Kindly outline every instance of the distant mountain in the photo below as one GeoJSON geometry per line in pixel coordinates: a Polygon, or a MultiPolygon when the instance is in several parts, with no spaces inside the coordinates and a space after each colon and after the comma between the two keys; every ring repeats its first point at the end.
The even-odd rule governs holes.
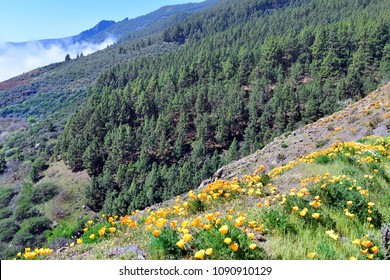
{"type": "Polygon", "coordinates": [[[158,22],[178,14],[188,13],[192,13],[211,6],[219,2],[221,0],[208,0],[200,3],[191,3],[165,6],[148,14],[132,19],[127,18],[119,22],[117,22],[110,20],[103,20],[90,29],[82,32],[77,35],[62,38],[50,39],[44,39],[35,41],[19,42],[7,42],[5,45],[17,47],[22,47],[32,43],[39,43],[46,48],[48,48],[53,45],[58,45],[65,48],[78,43],[80,44],[85,43],[99,44],[103,42],[108,38],[115,38],[117,41],[129,38],[140,37],[133,33],[137,32],[150,26],[158,22]]]}
{"type": "Polygon", "coordinates": [[[13,47],[23,47],[29,44],[34,43],[40,43],[43,47],[48,48],[53,45],[58,45],[64,48],[66,48],[74,44],[78,43],[82,43],[86,41],[90,38],[102,32],[111,26],[117,23],[114,21],[102,20],[96,25],[90,29],[82,32],[78,35],[61,38],[51,39],[45,39],[34,41],[20,42],[14,43],[16,42],[7,42],[6,45],[13,47]]]}

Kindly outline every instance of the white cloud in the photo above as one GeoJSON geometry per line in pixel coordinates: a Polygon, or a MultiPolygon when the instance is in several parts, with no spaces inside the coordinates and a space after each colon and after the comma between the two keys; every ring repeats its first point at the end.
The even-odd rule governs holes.
{"type": "Polygon", "coordinates": [[[0,81],[3,81],[36,68],[57,62],[64,61],[66,54],[68,54],[73,58],[82,53],[86,55],[93,53],[115,43],[114,38],[109,38],[99,44],[81,43],[77,43],[65,48],[59,45],[51,45],[47,47],[38,42],[31,42],[25,45],[15,45],[4,43],[0,43],[0,81]]]}

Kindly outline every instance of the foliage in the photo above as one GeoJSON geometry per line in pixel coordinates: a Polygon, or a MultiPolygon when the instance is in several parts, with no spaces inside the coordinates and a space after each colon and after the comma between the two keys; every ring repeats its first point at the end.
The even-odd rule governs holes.
{"type": "Polygon", "coordinates": [[[35,185],[32,189],[31,193],[31,197],[30,201],[35,204],[39,204],[47,201],[51,199],[58,194],[58,188],[55,184],[51,183],[42,183],[35,185]]]}
{"type": "Polygon", "coordinates": [[[23,221],[20,226],[20,230],[14,235],[12,242],[17,246],[33,246],[31,247],[39,246],[39,244],[43,244],[46,239],[45,231],[49,229],[51,222],[45,217],[35,217],[23,221]]]}
{"type": "Polygon", "coordinates": [[[6,160],[5,156],[3,152],[0,152],[0,174],[1,174],[5,171],[6,167],[6,160]]]}
{"type": "Polygon", "coordinates": [[[13,190],[12,188],[0,186],[0,208],[2,208],[7,207],[12,198],[14,194],[13,195],[13,190]]]}
{"type": "MultiPolygon", "coordinates": [[[[69,119],[58,145],[59,152],[74,171],[86,169],[94,178],[87,194],[90,207],[97,211],[103,209],[111,214],[129,211],[163,201],[187,190],[213,174],[220,166],[256,150],[278,135],[336,111],[344,100],[361,98],[380,83],[376,78],[385,48],[389,42],[388,13],[383,13],[384,1],[371,2],[367,5],[360,1],[309,1],[275,1],[247,0],[243,1],[228,1],[211,9],[189,16],[186,21],[166,30],[163,35],[165,42],[184,44],[177,51],[138,59],[111,69],[100,76],[85,106],[69,119]],[[124,175],[117,179],[118,172],[124,175]]],[[[279,160],[285,159],[285,154],[279,154],[279,160]]]]}
{"type": "Polygon", "coordinates": [[[19,229],[19,227],[12,218],[8,218],[0,220],[0,241],[3,242],[8,242],[12,240],[15,234],[19,229]]]}
{"type": "Polygon", "coordinates": [[[33,162],[31,166],[30,175],[31,179],[34,183],[38,181],[41,177],[41,172],[47,169],[48,167],[48,165],[45,159],[41,157],[37,157],[33,162]]]}

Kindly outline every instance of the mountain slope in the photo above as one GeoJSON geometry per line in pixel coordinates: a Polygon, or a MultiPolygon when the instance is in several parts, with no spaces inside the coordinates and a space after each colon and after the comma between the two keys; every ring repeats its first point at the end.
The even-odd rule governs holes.
{"type": "Polygon", "coordinates": [[[286,164],[291,161],[308,153],[325,149],[331,147],[333,143],[339,141],[343,142],[348,141],[357,141],[362,138],[370,135],[385,136],[390,135],[390,82],[357,102],[349,105],[342,110],[296,130],[278,137],[268,144],[262,149],[250,155],[223,167],[213,175],[218,178],[227,179],[238,176],[241,177],[245,174],[252,174],[262,163],[268,171],[276,166],[286,164]]]}
{"type": "Polygon", "coordinates": [[[58,147],[61,155],[74,171],[86,169],[93,179],[87,192],[88,204],[92,209],[109,213],[123,213],[167,199],[195,185],[211,175],[221,166],[243,155],[251,153],[287,131],[314,121],[343,107],[346,100],[357,100],[376,87],[383,76],[383,65],[387,64],[388,29],[382,27],[389,23],[388,15],[379,11],[385,8],[383,1],[374,1],[367,5],[363,2],[345,1],[332,8],[333,3],[310,1],[275,1],[246,0],[225,2],[213,8],[191,16],[183,23],[175,26],[162,34],[166,41],[183,44],[177,51],[161,56],[137,60],[106,72],[99,78],[86,106],[71,118],[63,133],[58,147]]]}
{"type": "MultiPolygon", "coordinates": [[[[47,258],[54,259],[94,259],[98,256],[104,259],[257,259],[385,259],[389,257],[386,232],[390,232],[390,212],[388,206],[390,202],[390,171],[389,167],[390,145],[389,131],[390,107],[390,83],[360,101],[333,115],[322,119],[308,126],[307,130],[313,139],[321,139],[332,121],[342,124],[352,124],[351,119],[355,117],[353,124],[356,134],[345,125],[327,138],[330,142],[343,136],[360,141],[333,142],[326,148],[317,148],[318,152],[302,152],[290,147],[280,148],[280,139],[270,143],[261,152],[275,155],[276,151],[268,151],[271,146],[290,152],[293,161],[285,165],[272,166],[265,156],[264,165],[257,153],[256,171],[247,174],[240,179],[234,178],[227,180],[217,179],[202,187],[159,205],[121,217],[108,217],[96,218],[84,225],[89,230],[77,236],[79,244],[64,248],[47,258]],[[366,129],[374,122],[377,126],[375,133],[384,137],[366,135],[372,132],[366,129]],[[211,249],[209,255],[202,250],[211,249]]],[[[287,139],[299,142],[302,128],[293,132],[287,139]]]]}

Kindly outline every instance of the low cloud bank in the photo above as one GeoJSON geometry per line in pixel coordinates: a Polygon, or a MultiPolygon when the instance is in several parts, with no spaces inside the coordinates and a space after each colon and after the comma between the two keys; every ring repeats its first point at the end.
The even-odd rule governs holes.
{"type": "Polygon", "coordinates": [[[113,38],[109,38],[100,44],[82,43],[78,43],[71,45],[66,48],[58,44],[53,44],[47,47],[38,42],[30,42],[24,45],[14,45],[7,43],[0,43],[0,82],[42,66],[44,66],[52,63],[64,61],[67,54],[69,54],[71,58],[75,58],[78,54],[83,53],[84,56],[105,48],[110,45],[114,44],[115,40],[113,38]]]}

